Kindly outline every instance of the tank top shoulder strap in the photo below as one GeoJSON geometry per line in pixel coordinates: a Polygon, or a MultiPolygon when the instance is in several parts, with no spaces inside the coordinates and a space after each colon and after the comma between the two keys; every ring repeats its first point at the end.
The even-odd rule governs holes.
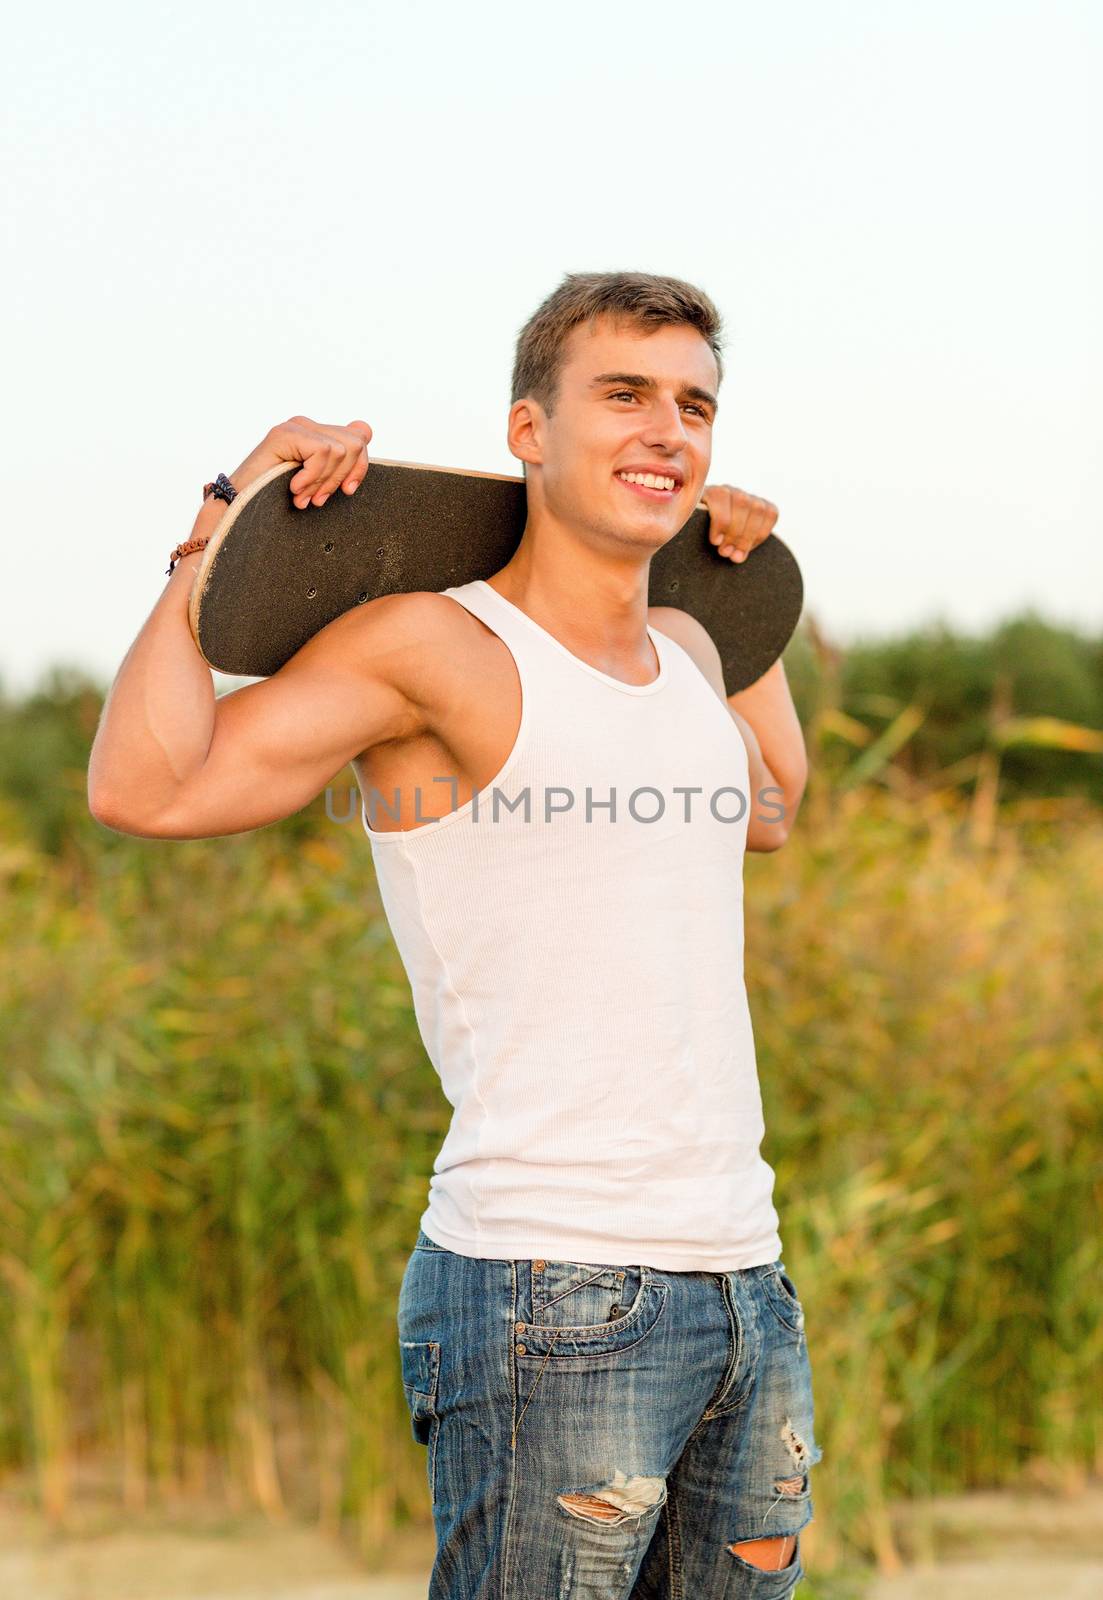
{"type": "Polygon", "coordinates": [[[462,605],[504,640],[518,663],[518,670],[525,669],[525,676],[546,677],[551,663],[540,631],[520,612],[481,579],[466,584],[453,586],[440,591],[462,605]]]}
{"type": "Polygon", "coordinates": [[[568,682],[573,690],[582,688],[581,679],[584,674],[593,684],[600,684],[626,696],[649,697],[665,689],[671,678],[672,643],[649,624],[647,628],[658,664],[657,676],[645,684],[631,684],[601,671],[572,652],[557,638],[502,595],[483,579],[445,589],[443,593],[456,599],[503,638],[515,656],[524,662],[532,675],[557,684],[561,691],[568,682]]]}
{"type": "Polygon", "coordinates": [[[466,584],[450,586],[441,592],[457,601],[469,611],[506,637],[510,637],[515,629],[515,614],[512,608],[508,607],[490,585],[481,580],[474,580],[466,584]],[[499,622],[504,623],[506,627],[498,628],[499,622]]]}

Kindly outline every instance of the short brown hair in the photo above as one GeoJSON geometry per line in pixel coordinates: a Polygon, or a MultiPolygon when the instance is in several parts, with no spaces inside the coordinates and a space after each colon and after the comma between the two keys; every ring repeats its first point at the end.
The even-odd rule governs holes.
{"type": "Polygon", "coordinates": [[[719,380],[723,377],[721,350],[722,322],[716,306],[702,290],[679,278],[640,272],[568,273],[558,287],[543,301],[518,334],[512,378],[511,405],[525,396],[535,399],[550,417],[555,403],[566,338],[575,326],[604,315],[650,328],[685,323],[697,329],[707,341],[716,359],[719,380]]]}

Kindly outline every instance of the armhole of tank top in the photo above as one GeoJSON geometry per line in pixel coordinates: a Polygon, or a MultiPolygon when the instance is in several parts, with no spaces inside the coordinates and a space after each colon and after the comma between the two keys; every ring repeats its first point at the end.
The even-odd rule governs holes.
{"type": "Polygon", "coordinates": [[[444,594],[445,598],[452,600],[490,629],[504,644],[513,662],[521,704],[519,720],[514,740],[501,766],[485,786],[460,807],[409,829],[372,830],[368,824],[364,802],[361,796],[361,821],[364,831],[372,844],[410,839],[427,833],[438,834],[451,823],[468,815],[477,800],[480,807],[509,775],[521,755],[527,736],[530,712],[530,686],[512,643],[497,627],[452,594],[444,594]]]}

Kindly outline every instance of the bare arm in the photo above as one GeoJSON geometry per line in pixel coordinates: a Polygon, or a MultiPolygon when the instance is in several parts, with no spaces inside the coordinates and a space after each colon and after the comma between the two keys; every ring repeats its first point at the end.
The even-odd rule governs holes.
{"type": "MultiPolygon", "coordinates": [[[[88,794],[92,814],[111,827],[124,815],[155,815],[206,759],[214,729],[216,698],[211,670],[192,639],[187,613],[189,591],[203,552],[196,552],[180,559],[141,631],[126,654],[104,704],[89,763],[88,794]]],[[[193,536],[210,535],[225,509],[224,502],[212,498],[201,508],[192,530],[193,536]]]]}
{"type": "MultiPolygon", "coordinates": [[[[756,822],[753,810],[748,835],[748,849],[771,850],[784,843],[792,829],[807,783],[808,767],[806,746],[780,656],[761,678],[747,688],[724,698],[751,749],[752,742],[757,746],[766,774],[762,786],[773,791],[761,796],[761,818],[756,822]]],[[[752,795],[759,796],[759,789],[752,777],[752,795]]]]}
{"type": "Polygon", "coordinates": [[[426,710],[418,701],[418,661],[424,654],[437,614],[431,610],[439,596],[420,593],[383,596],[342,615],[322,629],[271,677],[219,697],[215,703],[210,740],[203,757],[171,786],[167,780],[153,802],[147,790],[114,792],[92,803],[98,819],[119,831],[146,837],[184,839],[219,836],[251,830],[291,815],[310,802],[355,757],[382,740],[412,737],[426,726],[426,710]]]}
{"type": "Polygon", "coordinates": [[[728,709],[747,746],[750,789],[747,850],[768,852],[779,848],[789,836],[807,781],[807,756],[803,737],[780,657],[752,686],[727,697],[720,654],[710,634],[697,619],[679,608],[655,607],[649,613],[654,626],[669,634],[688,651],[728,709]]]}
{"type": "MultiPolygon", "coordinates": [[[[188,838],[243,831],[292,813],[310,800],[338,770],[373,742],[417,726],[419,713],[402,686],[402,673],[412,666],[403,623],[419,596],[388,596],[337,619],[312,639],[272,678],[217,698],[208,666],[191,637],[187,601],[201,552],[179,563],[121,666],[104,707],[89,764],[88,797],[93,815],[110,827],[144,836],[188,838]]],[[[367,423],[340,430],[296,418],[272,431],[231,478],[239,489],[280,460],[301,460],[303,468],[289,479],[296,505],[320,504],[339,486],[352,493],[367,470],[367,423]]],[[[210,533],[222,514],[222,503],[211,500],[200,510],[193,532],[210,533]]]]}

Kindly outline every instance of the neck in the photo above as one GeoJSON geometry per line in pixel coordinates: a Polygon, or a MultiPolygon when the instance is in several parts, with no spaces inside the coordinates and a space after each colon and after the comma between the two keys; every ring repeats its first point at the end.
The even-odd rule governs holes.
{"type": "Polygon", "coordinates": [[[573,651],[590,659],[607,658],[610,668],[653,670],[655,655],[646,631],[648,620],[649,559],[612,560],[546,529],[538,536],[529,521],[518,548],[507,564],[488,579],[490,585],[573,651]]]}

